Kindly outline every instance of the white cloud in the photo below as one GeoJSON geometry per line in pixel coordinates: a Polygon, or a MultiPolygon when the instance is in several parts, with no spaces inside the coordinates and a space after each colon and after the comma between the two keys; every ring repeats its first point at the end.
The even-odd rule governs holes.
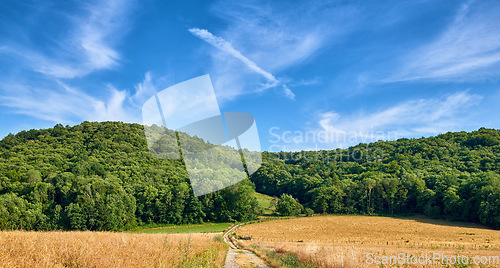
{"type": "Polygon", "coordinates": [[[283,85],[283,91],[286,97],[293,100],[295,99],[295,94],[285,85],[283,85]]]}
{"type": "Polygon", "coordinates": [[[69,33],[62,38],[58,38],[54,45],[48,48],[48,53],[41,54],[38,49],[34,50],[22,44],[17,44],[8,48],[8,52],[23,58],[28,65],[28,68],[54,78],[70,78],[81,77],[98,70],[108,69],[117,65],[120,59],[120,55],[113,46],[119,41],[126,30],[124,28],[125,24],[124,19],[127,15],[129,9],[130,3],[124,0],[112,0],[110,1],[98,1],[93,5],[86,6],[83,13],[69,21],[70,28],[69,33]]]}
{"type": "Polygon", "coordinates": [[[500,5],[496,2],[488,4],[483,2],[474,3],[470,1],[462,6],[449,26],[442,34],[429,44],[409,53],[403,63],[402,72],[385,80],[386,82],[423,79],[446,80],[475,80],[500,75],[498,69],[500,65],[500,26],[500,5]]]}
{"type": "Polygon", "coordinates": [[[95,101],[95,109],[94,113],[95,121],[114,121],[137,122],[137,120],[134,120],[132,116],[125,110],[124,105],[127,95],[125,91],[120,91],[110,87],[111,91],[111,98],[105,103],[102,101],[95,101]]]}
{"type": "Polygon", "coordinates": [[[131,98],[132,102],[133,102],[138,105],[142,106],[146,100],[157,93],[157,91],[155,87],[152,82],[152,76],[150,72],[147,72],[144,77],[143,81],[134,86],[136,91],[135,93],[131,98]]]}
{"type": "Polygon", "coordinates": [[[304,80],[304,79],[297,81],[293,81],[291,84],[290,82],[290,86],[298,87],[303,86],[308,86],[317,85],[321,83],[322,82],[320,78],[319,77],[315,77],[311,79],[308,79],[304,80]]]}
{"type": "Polygon", "coordinates": [[[189,30],[191,33],[224,52],[236,58],[245,64],[250,69],[266,78],[270,82],[276,84],[278,83],[278,80],[270,73],[264,70],[255,63],[243,55],[232,46],[232,44],[221,38],[216,36],[204,29],[193,28],[189,30]]]}
{"type": "Polygon", "coordinates": [[[477,104],[482,100],[481,96],[476,95],[465,92],[458,92],[443,98],[422,99],[405,102],[375,113],[369,114],[352,114],[349,116],[344,116],[332,111],[320,114],[318,121],[319,128],[317,131],[318,135],[323,135],[327,144],[340,147],[344,147],[357,144],[361,142],[370,142],[382,139],[384,140],[405,137],[415,137],[429,135],[435,135],[443,132],[452,130],[464,124],[467,119],[466,115],[467,109],[477,104]]]}
{"type": "Polygon", "coordinates": [[[228,28],[223,32],[223,36],[230,40],[235,45],[242,48],[246,55],[258,62],[265,68],[272,71],[279,71],[304,61],[311,57],[320,49],[330,42],[334,37],[338,37],[350,30],[357,20],[354,15],[358,13],[358,8],[350,4],[333,3],[328,1],[316,2],[299,2],[292,4],[281,2],[257,1],[234,2],[221,1],[213,9],[215,14],[226,20],[229,24],[228,28]]]}
{"type": "Polygon", "coordinates": [[[127,15],[125,11],[127,7],[127,3],[125,1],[118,0],[108,1],[100,2],[100,5],[96,7],[89,7],[89,16],[78,23],[78,28],[73,37],[84,51],[90,65],[96,69],[107,68],[116,64],[116,61],[120,59],[118,53],[113,49],[111,45],[114,41],[113,39],[117,37],[117,33],[122,27],[123,22],[121,17],[127,15]]]}
{"type": "MultiPolygon", "coordinates": [[[[255,91],[259,92],[276,86],[283,83],[279,80],[274,76],[274,75],[258,66],[256,63],[246,57],[240,52],[233,47],[231,43],[221,38],[216,36],[204,29],[193,28],[188,30],[194,35],[200,38],[218,49],[223,52],[237,59],[247,66],[251,70],[266,79],[266,83],[262,85],[255,91]]],[[[295,98],[295,94],[284,84],[282,86],[284,94],[286,97],[293,100],[295,98]]],[[[237,94],[234,90],[232,94],[237,94]]]]}
{"type": "Polygon", "coordinates": [[[66,21],[60,23],[68,23],[67,31],[58,38],[49,37],[52,42],[48,42],[52,46],[31,48],[25,44],[16,43],[16,38],[10,41],[9,46],[2,46],[2,50],[21,59],[18,69],[24,72],[26,70],[38,72],[43,75],[33,75],[28,72],[29,82],[25,76],[11,77],[3,77],[0,87],[2,91],[0,98],[0,104],[11,108],[12,112],[58,123],[70,123],[84,120],[97,121],[115,120],[129,122],[138,122],[138,118],[132,115],[128,109],[130,100],[125,91],[121,91],[109,86],[103,90],[109,92],[109,99],[101,100],[71,86],[71,78],[82,77],[92,72],[111,68],[117,65],[120,59],[119,53],[114,47],[124,34],[126,25],[125,21],[130,5],[129,1],[123,0],[112,0],[110,1],[97,1],[92,4],[79,4],[83,9],[77,14],[65,14],[66,21]],[[59,79],[66,78],[64,83],[59,79]]]}
{"type": "Polygon", "coordinates": [[[212,9],[215,14],[227,22],[227,28],[218,31],[219,38],[204,30],[194,29],[190,30],[220,49],[212,53],[212,65],[207,69],[214,81],[214,88],[221,99],[231,99],[243,94],[258,93],[270,88],[286,84],[288,88],[278,87],[283,95],[293,100],[293,93],[290,87],[296,82],[280,78],[279,73],[299,64],[305,63],[313,57],[336,37],[349,32],[356,20],[357,9],[349,4],[308,2],[289,4],[283,2],[255,1],[240,2],[223,0],[216,3],[212,9]],[[239,60],[232,60],[227,57],[228,53],[239,60]],[[262,77],[256,77],[255,72],[259,73],[262,77]],[[242,61],[247,67],[241,68],[242,61]],[[248,72],[249,67],[254,72],[248,72]]]}
{"type": "Polygon", "coordinates": [[[13,108],[14,113],[22,114],[41,119],[58,123],[68,123],[85,120],[94,121],[115,121],[138,122],[134,115],[125,109],[126,91],[119,91],[113,88],[108,88],[111,96],[108,101],[102,101],[87,94],[75,88],[69,86],[61,82],[52,85],[50,89],[30,86],[17,83],[15,84],[3,84],[1,87],[12,93],[17,93],[0,96],[0,104],[7,107],[13,108]]]}

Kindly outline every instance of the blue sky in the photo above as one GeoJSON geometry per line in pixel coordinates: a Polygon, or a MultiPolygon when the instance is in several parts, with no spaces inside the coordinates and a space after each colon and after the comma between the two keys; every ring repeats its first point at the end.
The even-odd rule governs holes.
{"type": "Polygon", "coordinates": [[[495,1],[335,1],[121,1],[21,1],[7,0],[0,3],[0,137],[26,129],[51,127],[58,123],[72,125],[87,121],[115,120],[141,123],[141,107],[152,93],[189,79],[209,73],[222,111],[248,112],[255,117],[263,150],[331,149],[381,139],[430,136],[451,131],[470,131],[482,127],[499,128],[500,80],[500,3],[495,1]]]}

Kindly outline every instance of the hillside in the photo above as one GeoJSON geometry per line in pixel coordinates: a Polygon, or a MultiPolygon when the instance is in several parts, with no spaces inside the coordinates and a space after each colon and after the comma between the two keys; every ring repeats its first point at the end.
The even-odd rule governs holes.
{"type": "Polygon", "coordinates": [[[317,213],[366,214],[399,215],[412,214],[424,214],[435,218],[443,217],[455,220],[477,222],[499,229],[500,225],[500,131],[484,128],[470,133],[462,132],[443,134],[435,137],[415,139],[400,139],[396,141],[381,141],[369,144],[360,144],[351,148],[327,151],[286,153],[263,153],[264,164],[250,179],[255,183],[257,192],[275,196],[290,194],[306,207],[311,208],[317,213]]]}
{"type": "MultiPolygon", "coordinates": [[[[306,208],[323,213],[403,215],[408,214],[424,214],[434,217],[444,217],[457,220],[478,222],[500,229],[500,130],[483,129],[473,132],[448,133],[430,138],[383,141],[355,146],[344,150],[286,153],[263,153],[263,166],[247,180],[227,189],[198,197],[193,194],[184,164],[181,160],[166,160],[153,157],[147,147],[143,125],[114,122],[94,123],[86,122],[73,127],[58,125],[50,129],[25,131],[5,137],[0,143],[0,229],[57,230],[125,230],[146,223],[185,224],[189,223],[242,221],[254,218],[260,210],[253,190],[272,196],[291,195],[306,208]]],[[[193,150],[207,146],[202,140],[192,137],[193,150]]],[[[277,208],[287,207],[288,198],[280,198],[277,208]]]]}
{"type": "MultiPolygon", "coordinates": [[[[23,131],[15,135],[9,135],[0,142],[0,229],[50,230],[54,229],[105,230],[124,230],[132,228],[141,223],[161,223],[178,224],[197,223],[209,221],[217,222],[242,221],[254,218],[258,211],[257,202],[253,196],[253,185],[247,180],[229,188],[197,198],[190,187],[188,175],[182,160],[163,160],[152,156],[148,149],[142,125],[113,122],[95,123],[85,122],[73,127],[65,127],[58,125],[50,129],[23,131]]],[[[194,149],[201,146],[206,146],[201,139],[190,138],[194,149]]]]}

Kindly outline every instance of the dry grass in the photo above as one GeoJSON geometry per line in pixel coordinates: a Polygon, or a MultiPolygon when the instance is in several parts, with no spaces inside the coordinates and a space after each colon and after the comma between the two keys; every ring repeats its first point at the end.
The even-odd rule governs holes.
{"type": "Polygon", "coordinates": [[[366,267],[366,253],[372,253],[376,256],[396,255],[402,253],[418,256],[435,253],[442,253],[448,256],[465,255],[470,257],[477,256],[500,256],[500,231],[488,229],[478,225],[466,224],[454,224],[447,222],[420,218],[402,219],[383,217],[351,216],[323,216],[271,221],[257,224],[246,225],[237,230],[237,234],[241,236],[253,236],[253,241],[239,241],[239,243],[249,246],[253,245],[259,248],[272,248],[280,252],[289,252],[295,254],[302,262],[311,263],[318,267],[366,267]]]}
{"type": "Polygon", "coordinates": [[[42,232],[8,231],[0,232],[0,267],[222,267],[228,246],[214,238],[217,234],[139,234],[100,232],[42,232]]]}

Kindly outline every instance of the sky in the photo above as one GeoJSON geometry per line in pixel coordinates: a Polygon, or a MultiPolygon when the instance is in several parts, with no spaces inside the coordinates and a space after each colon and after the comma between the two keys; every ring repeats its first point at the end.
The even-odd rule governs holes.
{"type": "Polygon", "coordinates": [[[141,108],[155,93],[187,80],[209,74],[221,112],[245,112],[254,116],[263,151],[288,151],[332,149],[380,140],[427,137],[451,131],[471,131],[483,127],[499,129],[500,123],[500,15],[500,1],[444,1],[440,0],[384,1],[138,1],[117,0],[103,1],[29,1],[5,0],[0,3],[0,138],[23,130],[49,128],[56,124],[75,125],[85,121],[117,121],[142,123],[141,108]]]}

